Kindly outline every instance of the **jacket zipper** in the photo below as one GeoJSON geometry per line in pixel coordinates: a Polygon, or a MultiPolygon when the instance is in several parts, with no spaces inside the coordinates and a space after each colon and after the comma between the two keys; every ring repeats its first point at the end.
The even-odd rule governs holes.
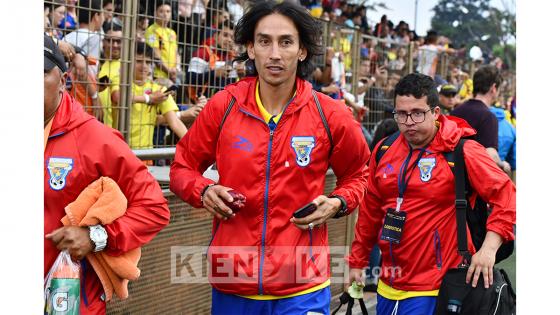
{"type": "Polygon", "coordinates": [[[441,245],[441,240],[437,228],[434,233],[434,241],[435,253],[436,265],[439,271],[442,267],[441,245]]]}
{"type": "Polygon", "coordinates": [[[218,231],[221,221],[217,221],[216,227],[214,233],[212,235],[206,250],[206,256],[208,256],[208,252],[210,247],[211,247],[213,241],[218,231]]]}
{"type": "MultiPolygon", "coordinates": [[[[245,111],[242,108],[240,111],[266,124],[269,129],[269,141],[268,145],[267,158],[265,180],[264,207],[264,215],[263,226],[261,236],[261,251],[259,267],[259,272],[258,285],[259,295],[264,295],[263,280],[263,270],[265,250],[266,235],[266,231],[268,211],[269,196],[270,174],[270,170],[272,147],[274,131],[270,127],[263,119],[245,111]]],[[[280,122],[280,120],[276,126],[277,127],[280,122]]]]}

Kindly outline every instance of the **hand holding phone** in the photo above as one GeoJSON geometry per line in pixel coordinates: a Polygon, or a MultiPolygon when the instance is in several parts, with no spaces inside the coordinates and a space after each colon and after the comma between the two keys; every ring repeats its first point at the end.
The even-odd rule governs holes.
{"type": "Polygon", "coordinates": [[[294,218],[303,218],[313,213],[317,208],[316,204],[312,202],[311,202],[307,204],[294,212],[293,215],[294,218]]]}
{"type": "Polygon", "coordinates": [[[164,94],[168,94],[172,92],[176,92],[178,89],[177,85],[172,85],[168,87],[164,92],[164,94]]]}
{"type": "Polygon", "coordinates": [[[109,79],[107,75],[104,76],[100,78],[99,77],[99,82],[103,84],[107,84],[109,83],[109,79]]]}

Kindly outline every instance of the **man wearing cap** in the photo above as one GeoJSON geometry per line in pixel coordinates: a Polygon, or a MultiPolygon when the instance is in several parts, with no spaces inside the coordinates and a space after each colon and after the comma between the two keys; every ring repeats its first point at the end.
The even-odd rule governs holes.
{"type": "Polygon", "coordinates": [[[457,89],[454,85],[448,84],[444,84],[439,87],[439,105],[441,109],[441,114],[448,115],[454,108],[458,104],[457,93],[457,89]]]}
{"type": "Polygon", "coordinates": [[[106,298],[100,280],[85,257],[89,252],[105,251],[108,255],[117,256],[146,244],[169,222],[169,209],[158,184],[141,161],[136,158],[118,132],[103,125],[92,116],[86,113],[78,103],[65,90],[67,71],[63,56],[54,42],[50,37],[44,36],[44,128],[45,132],[44,153],[44,230],[45,234],[44,251],[44,275],[46,276],[61,250],[67,250],[73,259],[80,262],[81,268],[80,314],[104,314],[106,298]],[[91,183],[102,176],[109,177],[116,182],[128,201],[125,214],[109,224],[84,227],[62,227],[61,219],[65,214],[64,208],[71,202],[91,183]]]}

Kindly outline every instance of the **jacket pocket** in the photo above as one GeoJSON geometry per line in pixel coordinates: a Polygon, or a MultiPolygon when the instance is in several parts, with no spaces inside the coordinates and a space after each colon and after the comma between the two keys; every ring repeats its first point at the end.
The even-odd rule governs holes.
{"type": "Polygon", "coordinates": [[[441,245],[441,241],[439,233],[437,229],[434,231],[433,242],[434,240],[435,259],[435,263],[438,270],[441,270],[442,266],[442,260],[441,245]]]}

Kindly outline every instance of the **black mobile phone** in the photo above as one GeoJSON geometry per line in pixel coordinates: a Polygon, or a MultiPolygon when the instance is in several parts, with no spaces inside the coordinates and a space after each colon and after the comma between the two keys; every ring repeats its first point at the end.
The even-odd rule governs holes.
{"type": "Polygon", "coordinates": [[[109,83],[109,79],[107,75],[104,76],[100,78],[99,77],[99,82],[105,84],[109,83]]]}
{"type": "Polygon", "coordinates": [[[175,91],[179,90],[178,89],[177,85],[171,85],[171,86],[167,88],[164,92],[164,94],[167,93],[175,91]]]}
{"type": "Polygon", "coordinates": [[[293,215],[294,218],[302,218],[307,216],[313,213],[317,208],[316,204],[312,202],[311,202],[307,204],[294,212],[293,215]]]}

